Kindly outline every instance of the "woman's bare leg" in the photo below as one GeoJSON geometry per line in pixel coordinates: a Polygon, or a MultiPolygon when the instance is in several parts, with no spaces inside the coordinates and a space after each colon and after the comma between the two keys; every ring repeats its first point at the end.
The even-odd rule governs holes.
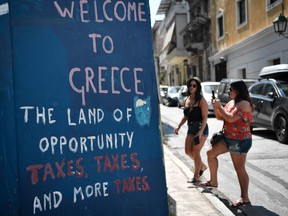
{"type": "Polygon", "coordinates": [[[209,147],[208,151],[207,149],[208,164],[210,172],[210,184],[214,186],[218,186],[218,179],[217,175],[218,167],[218,156],[227,152],[228,152],[228,150],[226,146],[220,141],[219,142],[209,147]]]}
{"type": "Polygon", "coordinates": [[[242,200],[245,203],[250,202],[249,195],[248,196],[249,178],[247,171],[246,173],[245,165],[246,159],[246,155],[240,154],[233,154],[232,152],[231,156],[233,163],[234,167],[236,171],[240,187],[241,192],[241,196],[240,201],[242,200]]]}
{"type": "Polygon", "coordinates": [[[206,168],[206,166],[203,162],[201,156],[201,150],[203,147],[207,139],[207,136],[202,136],[199,144],[198,145],[194,145],[193,147],[194,157],[194,166],[195,168],[194,173],[194,177],[195,179],[199,179],[200,175],[199,174],[201,169],[203,169],[203,164],[206,168]]]}

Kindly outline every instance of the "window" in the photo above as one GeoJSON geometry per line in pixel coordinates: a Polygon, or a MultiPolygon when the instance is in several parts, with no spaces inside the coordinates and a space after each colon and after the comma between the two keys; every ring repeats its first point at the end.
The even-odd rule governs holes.
{"type": "Polygon", "coordinates": [[[285,96],[287,97],[288,95],[288,83],[286,82],[280,82],[282,83],[277,83],[278,88],[281,93],[285,96]]]}
{"type": "Polygon", "coordinates": [[[196,65],[192,65],[192,73],[193,77],[197,76],[197,72],[196,65]]]}
{"type": "Polygon", "coordinates": [[[240,70],[241,72],[242,78],[244,79],[248,78],[246,76],[246,68],[244,68],[240,70]]]}
{"type": "Polygon", "coordinates": [[[262,90],[263,86],[260,82],[259,84],[255,85],[251,88],[250,92],[253,94],[261,95],[262,90]]]}
{"type": "Polygon", "coordinates": [[[247,22],[247,0],[236,0],[237,2],[236,14],[237,16],[237,27],[239,28],[246,24],[247,22]]]}
{"type": "Polygon", "coordinates": [[[263,95],[267,97],[269,92],[270,94],[271,92],[275,95],[276,92],[275,91],[274,86],[273,88],[272,84],[269,83],[267,84],[263,87],[263,95]]]}
{"type": "Polygon", "coordinates": [[[266,0],[266,11],[268,11],[272,9],[282,3],[282,0],[266,0]]]}
{"type": "Polygon", "coordinates": [[[217,17],[217,36],[218,40],[223,38],[224,36],[224,16],[223,11],[219,11],[217,17]]]}
{"type": "Polygon", "coordinates": [[[281,63],[280,58],[276,58],[278,59],[273,59],[273,65],[276,65],[281,63]]]}
{"type": "Polygon", "coordinates": [[[271,58],[267,60],[267,65],[274,65],[281,64],[281,59],[279,58],[271,58]]]}

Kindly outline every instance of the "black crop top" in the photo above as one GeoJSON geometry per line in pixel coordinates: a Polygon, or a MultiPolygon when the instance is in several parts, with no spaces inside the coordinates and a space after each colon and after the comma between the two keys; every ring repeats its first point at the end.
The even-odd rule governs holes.
{"type": "MultiPolygon", "coordinates": [[[[202,121],[202,113],[200,105],[199,107],[200,100],[198,103],[198,106],[189,107],[185,107],[183,112],[184,112],[185,117],[186,116],[188,116],[188,124],[189,122],[202,121]]],[[[202,99],[201,97],[200,101],[202,99]]]]}

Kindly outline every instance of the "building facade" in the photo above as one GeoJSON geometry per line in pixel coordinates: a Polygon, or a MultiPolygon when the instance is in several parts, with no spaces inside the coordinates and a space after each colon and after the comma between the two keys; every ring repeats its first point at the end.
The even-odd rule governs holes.
{"type": "MultiPolygon", "coordinates": [[[[159,80],[161,84],[174,85],[181,85],[183,78],[182,76],[184,68],[184,60],[187,59],[187,53],[184,47],[183,39],[180,32],[187,24],[188,3],[184,1],[162,0],[159,7],[157,14],[165,14],[165,18],[157,28],[157,34],[156,32],[157,42],[157,57],[159,64],[159,80]]],[[[154,27],[155,30],[155,24],[154,27]]]]}
{"type": "Polygon", "coordinates": [[[273,21],[281,14],[288,16],[288,0],[266,0],[258,1],[236,0],[162,0],[158,10],[159,14],[165,14],[165,18],[161,23],[157,31],[157,37],[162,39],[162,48],[157,55],[159,62],[159,70],[163,78],[163,84],[174,85],[179,85],[184,83],[190,76],[198,76],[204,81],[219,81],[224,78],[259,78],[259,72],[263,67],[282,63],[288,63],[288,41],[286,37],[281,37],[274,32],[273,21]]]}
{"type": "Polygon", "coordinates": [[[161,84],[174,85],[184,85],[189,77],[197,76],[202,80],[211,80],[211,77],[209,57],[211,52],[211,48],[209,7],[210,5],[208,0],[194,0],[190,1],[180,0],[162,0],[157,13],[159,15],[164,14],[165,16],[160,26],[157,23],[153,28],[153,32],[154,42],[156,39],[157,48],[161,43],[162,49],[154,50],[155,54],[155,59],[159,64],[158,76],[161,84]]]}
{"type": "Polygon", "coordinates": [[[188,1],[189,5],[189,21],[187,25],[183,31],[183,35],[184,45],[186,50],[189,54],[188,63],[188,70],[191,73],[187,73],[187,79],[191,76],[195,76],[199,77],[203,81],[211,80],[211,76],[210,65],[209,59],[211,51],[211,44],[210,21],[210,1],[206,0],[192,0],[188,1]]]}
{"type": "Polygon", "coordinates": [[[286,38],[280,37],[274,32],[273,21],[281,13],[286,14],[286,8],[288,4],[288,0],[267,0],[259,1],[237,0],[210,0],[211,27],[212,49],[212,54],[209,59],[211,64],[211,70],[213,75],[212,79],[219,81],[223,78],[259,78],[259,71],[265,66],[283,63],[288,63],[288,42],[286,38]]]}

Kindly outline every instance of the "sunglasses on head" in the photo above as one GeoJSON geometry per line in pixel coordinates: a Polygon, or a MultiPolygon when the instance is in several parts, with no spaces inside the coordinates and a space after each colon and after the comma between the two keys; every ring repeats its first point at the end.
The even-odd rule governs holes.
{"type": "Polygon", "coordinates": [[[198,86],[196,84],[190,84],[188,85],[190,89],[191,85],[194,89],[195,88],[198,86]]]}
{"type": "Polygon", "coordinates": [[[235,91],[233,88],[229,87],[229,91],[235,91]]]}

